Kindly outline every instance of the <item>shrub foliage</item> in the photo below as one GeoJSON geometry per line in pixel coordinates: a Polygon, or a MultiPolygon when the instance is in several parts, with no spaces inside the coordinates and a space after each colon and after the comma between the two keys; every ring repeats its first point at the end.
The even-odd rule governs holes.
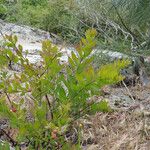
{"type": "MultiPolygon", "coordinates": [[[[72,52],[67,64],[62,64],[58,61],[62,54],[51,42],[47,40],[42,42],[42,49],[40,53],[42,60],[40,67],[30,63],[23,53],[23,47],[20,45],[17,46],[17,36],[6,36],[6,41],[3,48],[0,49],[0,89],[1,93],[0,102],[0,116],[8,118],[12,127],[18,130],[17,137],[10,142],[18,148],[22,142],[28,142],[30,149],[39,149],[37,148],[45,149],[50,148],[55,149],[71,147],[70,143],[65,141],[65,134],[71,126],[75,120],[86,114],[92,114],[98,111],[102,111],[106,112],[111,111],[111,109],[106,101],[97,102],[97,103],[89,101],[89,98],[95,95],[99,95],[100,93],[99,89],[106,84],[112,84],[122,80],[124,78],[119,74],[120,69],[124,68],[129,62],[124,60],[115,62],[102,67],[96,71],[92,64],[94,57],[91,50],[95,47],[96,41],[95,42],[96,31],[93,29],[87,31],[84,38],[81,39],[81,41],[76,49],[76,52],[72,52]],[[8,65],[16,65],[21,66],[22,71],[18,73],[14,72],[10,74],[6,69],[8,65]],[[24,107],[27,100],[25,97],[28,95],[31,99],[33,104],[31,107],[24,107]],[[16,99],[17,103],[11,100],[11,95],[15,95],[17,94],[21,95],[20,100],[16,99]],[[31,113],[32,119],[27,119],[27,113],[31,113]]],[[[79,139],[77,143],[80,143],[79,139]]]]}

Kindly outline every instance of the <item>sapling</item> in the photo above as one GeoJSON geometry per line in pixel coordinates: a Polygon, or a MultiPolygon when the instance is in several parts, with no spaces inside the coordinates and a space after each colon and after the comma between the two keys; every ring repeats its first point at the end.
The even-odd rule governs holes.
{"type": "MultiPolygon", "coordinates": [[[[98,111],[103,111],[105,112],[112,111],[107,101],[105,101],[88,103],[89,98],[100,94],[99,90],[102,86],[115,83],[122,80],[124,78],[120,75],[119,71],[130,63],[125,60],[115,62],[104,66],[97,70],[94,69],[93,65],[94,55],[92,55],[92,51],[96,44],[95,35],[96,37],[96,30],[92,29],[87,31],[84,38],[82,38],[77,49],[77,55],[73,51],[68,61],[68,65],[60,64],[58,59],[62,55],[58,48],[55,46],[48,40],[42,42],[42,49],[40,53],[42,60],[42,67],[39,68],[30,63],[28,59],[23,56],[22,49],[23,49],[21,45],[17,46],[17,36],[6,36],[7,40],[5,43],[5,48],[0,53],[0,68],[2,73],[1,77],[0,88],[2,95],[0,99],[0,115],[8,118],[12,127],[17,128],[18,132],[17,138],[15,140],[18,146],[23,142],[28,141],[28,147],[31,149],[47,149],[49,146],[53,149],[60,149],[71,143],[65,140],[65,133],[72,126],[76,119],[80,118],[86,114],[93,114],[98,111]],[[14,72],[9,76],[3,73],[10,60],[15,64],[21,65],[23,69],[18,74],[14,72]],[[12,101],[11,102],[10,95],[21,94],[20,102],[17,104],[12,101]],[[26,114],[29,112],[34,119],[32,122],[26,120],[26,114]],[[23,107],[27,101],[31,101],[32,101],[33,105],[29,107],[23,107]],[[6,104],[9,98],[11,105],[6,104]],[[10,50],[14,48],[15,54],[10,50]],[[28,94],[30,100],[25,98],[28,94]],[[64,73],[60,73],[64,70],[64,73]],[[7,98],[5,95],[7,92],[7,98]],[[9,106],[14,106],[10,108],[9,106]]],[[[75,142],[71,145],[75,146],[75,142]]]]}

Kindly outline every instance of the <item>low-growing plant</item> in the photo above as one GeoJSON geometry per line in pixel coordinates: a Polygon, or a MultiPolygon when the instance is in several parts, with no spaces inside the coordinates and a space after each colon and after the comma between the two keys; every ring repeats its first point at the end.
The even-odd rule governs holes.
{"type": "Polygon", "coordinates": [[[21,45],[17,45],[17,36],[6,36],[6,43],[0,51],[0,89],[1,93],[0,102],[0,116],[8,118],[11,127],[17,129],[18,133],[16,139],[11,139],[10,142],[17,147],[21,146],[22,141],[28,143],[29,149],[58,149],[75,146],[79,147],[80,143],[80,139],[75,143],[67,142],[65,139],[65,135],[75,120],[87,114],[93,114],[99,111],[107,112],[112,111],[107,101],[96,102],[88,100],[95,95],[101,95],[99,90],[103,85],[112,84],[122,80],[123,78],[118,71],[130,63],[124,60],[115,62],[104,66],[99,69],[95,70],[92,63],[94,58],[92,51],[96,43],[95,38],[96,34],[96,30],[92,29],[87,31],[84,38],[82,38],[75,52],[71,51],[71,56],[68,60],[68,64],[61,64],[59,60],[62,54],[51,42],[47,40],[42,42],[42,49],[40,53],[42,61],[40,67],[35,64],[31,64],[22,52],[23,48],[21,45]],[[10,74],[5,68],[9,65],[18,65],[22,71],[18,73],[14,72],[10,74]],[[28,95],[34,104],[29,108],[24,106],[27,99],[24,97],[28,95]],[[15,95],[20,93],[21,97],[18,103],[11,100],[11,95],[15,95]],[[27,119],[27,113],[30,113],[32,119],[27,119]]]}

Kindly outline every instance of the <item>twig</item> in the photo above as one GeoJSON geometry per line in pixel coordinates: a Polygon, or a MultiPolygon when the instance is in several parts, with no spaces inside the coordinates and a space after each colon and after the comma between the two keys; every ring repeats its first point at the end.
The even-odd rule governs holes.
{"type": "Polygon", "coordinates": [[[10,143],[11,141],[12,145],[13,146],[17,146],[18,144],[17,140],[16,142],[12,137],[10,137],[9,133],[8,135],[4,129],[1,129],[2,133],[6,135],[10,143]]]}
{"type": "Polygon", "coordinates": [[[47,94],[45,96],[49,107],[51,118],[52,119],[53,119],[53,115],[51,105],[50,101],[47,94]]]}
{"type": "Polygon", "coordinates": [[[5,93],[8,100],[11,106],[12,107],[13,107],[12,103],[8,94],[5,90],[4,93],[5,93]]]}
{"type": "Polygon", "coordinates": [[[123,20],[121,16],[118,11],[117,7],[114,5],[113,5],[118,16],[122,24],[127,31],[133,36],[135,41],[136,41],[136,45],[139,46],[140,45],[141,46],[139,42],[139,41],[136,36],[127,26],[123,20]]]}
{"type": "Polygon", "coordinates": [[[126,85],[124,81],[122,81],[122,82],[126,89],[132,100],[135,102],[135,100],[132,95],[129,89],[126,85]]]}

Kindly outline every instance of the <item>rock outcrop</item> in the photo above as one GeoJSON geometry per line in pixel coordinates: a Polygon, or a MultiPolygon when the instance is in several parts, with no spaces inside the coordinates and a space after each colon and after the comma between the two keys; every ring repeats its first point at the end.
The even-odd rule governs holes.
{"type": "MultiPolygon", "coordinates": [[[[44,40],[48,39],[53,42],[57,40],[58,39],[51,38],[49,33],[45,31],[38,29],[23,25],[18,25],[11,23],[7,23],[2,20],[0,20],[0,44],[4,41],[4,37],[6,34],[9,35],[16,35],[18,38],[18,44],[21,44],[23,47],[24,54],[27,49],[29,53],[27,57],[31,63],[36,63],[40,61],[41,59],[40,55],[39,54],[39,49],[40,51],[42,46],[41,42],[44,40]]],[[[69,55],[70,51],[71,48],[61,48],[61,46],[58,46],[59,50],[60,48],[63,53],[63,57],[62,55],[61,61],[65,61],[65,63],[68,59],[67,55],[69,55]]]]}

